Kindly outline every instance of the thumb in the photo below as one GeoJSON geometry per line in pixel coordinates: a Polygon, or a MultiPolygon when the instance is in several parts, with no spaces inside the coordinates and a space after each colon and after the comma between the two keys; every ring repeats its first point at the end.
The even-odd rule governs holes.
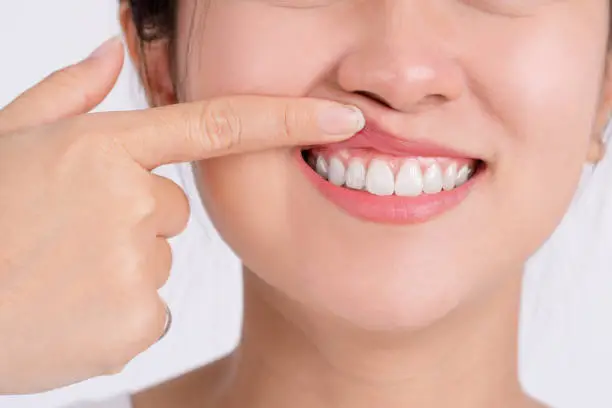
{"type": "Polygon", "coordinates": [[[119,37],[114,37],[105,42],[86,59],[76,64],[55,72],[22,94],[0,111],[0,134],[27,127],[31,127],[53,122],[65,118],[89,112],[102,102],[114,86],[121,71],[124,59],[123,47],[119,37]]]}

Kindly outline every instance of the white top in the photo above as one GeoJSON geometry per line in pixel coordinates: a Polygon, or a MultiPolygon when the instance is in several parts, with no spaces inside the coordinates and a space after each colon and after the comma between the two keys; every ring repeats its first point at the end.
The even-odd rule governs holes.
{"type": "Polygon", "coordinates": [[[65,408],[133,408],[132,406],[131,399],[129,395],[121,395],[108,400],[102,401],[93,402],[91,401],[87,402],[83,402],[72,405],[65,408]]]}

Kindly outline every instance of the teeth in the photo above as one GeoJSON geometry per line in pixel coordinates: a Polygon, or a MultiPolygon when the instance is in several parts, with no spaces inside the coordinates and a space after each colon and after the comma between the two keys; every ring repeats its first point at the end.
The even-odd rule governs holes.
{"type": "Polygon", "coordinates": [[[471,175],[471,170],[469,166],[465,165],[458,171],[456,182],[456,187],[458,187],[462,185],[468,180],[470,175],[471,175]]]}
{"type": "Polygon", "coordinates": [[[394,179],[394,175],[390,167],[385,161],[378,159],[373,159],[370,163],[366,177],[366,187],[367,191],[373,194],[381,196],[388,196],[393,194],[395,186],[394,179]]]}
{"type": "Polygon", "coordinates": [[[413,197],[421,194],[423,190],[423,177],[420,164],[417,160],[412,159],[406,161],[399,170],[395,184],[395,193],[399,196],[409,196],[413,197]]]}
{"type": "Polygon", "coordinates": [[[451,163],[445,171],[444,173],[443,180],[443,189],[447,191],[451,190],[456,187],[457,173],[457,164],[455,163],[451,163]]]}
{"type": "Polygon", "coordinates": [[[340,151],[327,161],[322,155],[312,155],[306,159],[320,176],[326,179],[332,184],[356,190],[364,190],[372,194],[380,196],[387,196],[394,195],[408,197],[416,197],[422,194],[436,194],[442,191],[449,191],[466,183],[474,172],[474,168],[467,164],[459,168],[456,162],[451,161],[444,169],[436,159],[430,158],[397,159],[390,162],[381,158],[374,158],[370,160],[366,169],[366,161],[361,157],[350,157],[348,152],[340,151]],[[394,170],[401,164],[398,170],[394,170]]]}
{"type": "Polygon", "coordinates": [[[427,194],[436,194],[442,191],[443,183],[443,179],[442,172],[440,166],[436,163],[429,166],[424,175],[423,186],[423,192],[427,194]]]}
{"type": "Polygon", "coordinates": [[[346,171],[345,167],[343,163],[339,158],[333,157],[330,161],[329,169],[328,174],[328,178],[329,182],[335,185],[340,186],[344,185],[346,178],[346,171]]]}
{"type": "Polygon", "coordinates": [[[366,182],[366,169],[363,163],[358,159],[353,159],[350,163],[346,175],[346,186],[353,189],[360,190],[364,189],[366,182]]]}
{"type": "Polygon", "coordinates": [[[328,177],[328,166],[326,161],[322,156],[318,156],[316,160],[316,165],[315,167],[316,171],[321,177],[326,178],[328,177]]]}

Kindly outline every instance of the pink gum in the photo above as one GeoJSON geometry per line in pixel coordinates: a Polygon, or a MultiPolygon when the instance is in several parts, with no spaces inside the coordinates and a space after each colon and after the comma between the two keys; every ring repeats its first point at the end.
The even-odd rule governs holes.
{"type": "Polygon", "coordinates": [[[379,159],[388,163],[393,172],[397,173],[404,162],[416,159],[421,165],[422,172],[425,172],[431,164],[436,163],[441,167],[443,173],[451,164],[456,163],[458,171],[466,164],[473,168],[477,162],[473,159],[434,157],[400,157],[383,154],[369,149],[352,149],[334,150],[327,148],[315,148],[309,152],[316,157],[322,156],[329,165],[330,159],[333,157],[340,159],[347,168],[351,160],[356,159],[360,160],[364,165],[367,168],[372,159],[379,159]]]}

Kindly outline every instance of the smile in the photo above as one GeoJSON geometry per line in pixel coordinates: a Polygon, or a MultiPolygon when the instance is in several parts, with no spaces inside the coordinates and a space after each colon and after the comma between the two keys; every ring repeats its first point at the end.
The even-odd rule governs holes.
{"type": "Polygon", "coordinates": [[[362,134],[355,140],[338,144],[299,151],[297,155],[305,174],[323,196],[345,212],[355,217],[378,223],[409,224],[426,222],[458,206],[466,197],[485,172],[486,166],[482,160],[465,157],[460,153],[424,144],[393,145],[393,139],[371,130],[366,130],[367,141],[362,134]]]}
{"type": "Polygon", "coordinates": [[[373,152],[343,150],[339,152],[329,154],[312,150],[306,152],[305,160],[322,178],[337,186],[355,190],[362,190],[377,196],[388,196],[395,195],[405,197],[417,197],[424,194],[435,194],[445,191],[450,191],[465,184],[475,172],[478,165],[477,160],[460,159],[419,157],[401,158],[380,155],[373,152]]]}

